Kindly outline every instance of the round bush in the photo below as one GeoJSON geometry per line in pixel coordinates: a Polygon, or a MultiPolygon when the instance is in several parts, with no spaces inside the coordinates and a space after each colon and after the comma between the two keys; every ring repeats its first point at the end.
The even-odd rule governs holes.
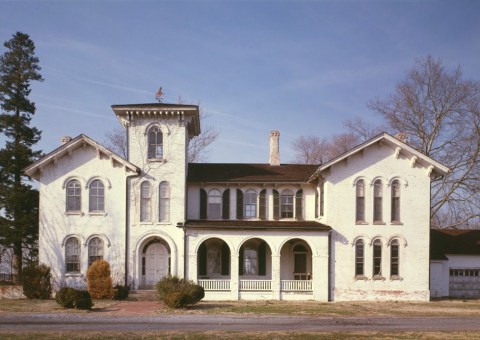
{"type": "Polygon", "coordinates": [[[114,287],[113,291],[113,295],[112,299],[115,300],[126,300],[128,297],[130,289],[130,287],[128,286],[118,285],[118,284],[114,287]]]}
{"type": "Polygon", "coordinates": [[[73,288],[67,287],[62,287],[56,294],[55,299],[57,303],[61,306],[65,308],[74,308],[76,304],[77,296],[77,290],[73,288]]]}
{"type": "Polygon", "coordinates": [[[50,299],[52,294],[51,278],[50,267],[43,264],[32,263],[22,269],[22,273],[21,282],[23,290],[24,295],[29,299],[50,299]]]}
{"type": "Polygon", "coordinates": [[[89,292],[85,290],[79,290],[81,291],[76,291],[77,295],[75,306],[76,309],[89,310],[93,309],[92,308],[93,304],[92,298],[89,292]]]}

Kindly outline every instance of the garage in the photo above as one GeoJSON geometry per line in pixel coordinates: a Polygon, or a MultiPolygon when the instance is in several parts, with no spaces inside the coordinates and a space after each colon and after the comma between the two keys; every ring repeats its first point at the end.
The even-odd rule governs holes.
{"type": "Polygon", "coordinates": [[[480,298],[480,268],[458,268],[454,269],[452,268],[449,272],[449,297],[466,298],[480,298]]]}

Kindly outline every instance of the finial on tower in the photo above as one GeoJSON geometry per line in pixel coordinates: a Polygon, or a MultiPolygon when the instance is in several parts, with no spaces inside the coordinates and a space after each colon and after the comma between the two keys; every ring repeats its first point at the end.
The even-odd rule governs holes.
{"type": "Polygon", "coordinates": [[[160,87],[156,93],[155,96],[156,100],[160,103],[162,103],[163,99],[164,93],[162,89],[162,87],[160,87]]]}

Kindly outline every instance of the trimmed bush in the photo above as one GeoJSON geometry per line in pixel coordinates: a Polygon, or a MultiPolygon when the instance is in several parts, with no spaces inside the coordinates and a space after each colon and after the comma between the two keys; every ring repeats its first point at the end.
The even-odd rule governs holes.
{"type": "Polygon", "coordinates": [[[111,275],[110,266],[108,262],[104,260],[98,260],[93,262],[87,272],[87,282],[88,290],[91,295],[92,299],[111,299],[113,295],[113,291],[111,275]]]}
{"type": "Polygon", "coordinates": [[[22,269],[22,273],[21,282],[23,290],[24,295],[29,299],[50,299],[52,294],[51,278],[50,267],[43,264],[32,263],[22,269]]]}
{"type": "Polygon", "coordinates": [[[88,291],[84,290],[77,290],[73,288],[67,287],[62,287],[57,293],[55,299],[57,303],[61,306],[65,308],[74,308],[78,309],[91,310],[93,303],[91,296],[88,291]]]}
{"type": "Polygon", "coordinates": [[[92,309],[93,303],[92,298],[89,292],[85,290],[79,290],[81,291],[77,291],[77,297],[75,305],[75,309],[90,310],[92,309]]]}
{"type": "Polygon", "coordinates": [[[113,295],[112,299],[115,300],[125,300],[127,299],[129,294],[130,288],[129,286],[125,286],[117,284],[114,288],[113,291],[113,295]]]}
{"type": "Polygon", "coordinates": [[[204,288],[196,284],[192,281],[188,281],[174,276],[168,276],[160,280],[156,285],[157,293],[157,297],[161,300],[168,306],[172,308],[181,308],[198,303],[204,296],[204,288]]]}

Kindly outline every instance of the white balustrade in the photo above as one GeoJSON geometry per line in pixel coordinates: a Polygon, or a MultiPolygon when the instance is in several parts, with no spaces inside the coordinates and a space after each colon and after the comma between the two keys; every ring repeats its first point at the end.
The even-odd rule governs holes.
{"type": "Polygon", "coordinates": [[[271,289],[271,280],[240,280],[240,290],[249,291],[270,291],[271,289]]]}
{"type": "Polygon", "coordinates": [[[209,279],[207,280],[198,280],[198,284],[203,287],[206,291],[226,291],[230,290],[230,280],[213,280],[209,279]]]}
{"type": "Polygon", "coordinates": [[[281,280],[281,290],[284,291],[312,291],[312,281],[310,280],[281,280]]]}

